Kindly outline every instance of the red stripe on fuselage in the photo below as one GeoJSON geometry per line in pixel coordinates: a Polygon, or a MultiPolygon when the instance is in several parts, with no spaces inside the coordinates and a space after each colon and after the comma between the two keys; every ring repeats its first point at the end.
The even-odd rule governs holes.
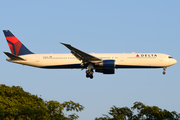
{"type": "MultiPolygon", "coordinates": [[[[6,37],[6,39],[12,43],[13,43],[15,48],[14,47],[16,55],[18,55],[20,49],[22,44],[15,36],[11,37],[6,37]]],[[[13,50],[13,46],[10,46],[9,44],[10,50],[11,50],[12,54],[14,54],[14,52],[12,52],[13,50]]]]}

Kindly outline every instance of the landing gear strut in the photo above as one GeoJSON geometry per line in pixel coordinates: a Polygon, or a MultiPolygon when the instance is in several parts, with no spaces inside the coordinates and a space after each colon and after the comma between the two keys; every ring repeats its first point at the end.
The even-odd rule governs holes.
{"type": "Polygon", "coordinates": [[[94,74],[93,69],[88,69],[90,70],[86,70],[86,75],[87,79],[89,76],[91,80],[93,77],[93,72],[94,74]]]}
{"type": "Polygon", "coordinates": [[[163,75],[167,74],[166,73],[166,67],[163,67],[163,75]]]}

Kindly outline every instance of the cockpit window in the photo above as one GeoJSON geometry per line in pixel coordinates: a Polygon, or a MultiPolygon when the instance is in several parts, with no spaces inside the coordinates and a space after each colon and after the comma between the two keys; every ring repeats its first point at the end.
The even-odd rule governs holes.
{"type": "Polygon", "coordinates": [[[169,56],[168,58],[174,58],[170,56],[169,56]]]}

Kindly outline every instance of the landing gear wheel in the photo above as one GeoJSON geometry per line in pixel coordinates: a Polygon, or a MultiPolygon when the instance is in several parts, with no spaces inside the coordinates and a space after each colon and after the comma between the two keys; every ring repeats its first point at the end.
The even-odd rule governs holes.
{"type": "Polygon", "coordinates": [[[93,71],[90,71],[90,75],[93,75],[93,71]]]}
{"type": "Polygon", "coordinates": [[[93,69],[88,69],[90,70],[86,70],[86,77],[89,78],[89,76],[91,80],[93,77],[93,73],[94,73],[93,69]]]}
{"type": "Polygon", "coordinates": [[[166,72],[166,67],[163,67],[163,75],[167,74],[166,73],[165,70],[166,72]]]}
{"type": "Polygon", "coordinates": [[[86,76],[87,78],[90,77],[87,73],[86,76]]]}
{"type": "Polygon", "coordinates": [[[93,77],[93,75],[90,75],[90,79],[94,78],[93,77]]]}
{"type": "Polygon", "coordinates": [[[90,73],[90,71],[88,70],[86,70],[86,74],[90,73]]]}

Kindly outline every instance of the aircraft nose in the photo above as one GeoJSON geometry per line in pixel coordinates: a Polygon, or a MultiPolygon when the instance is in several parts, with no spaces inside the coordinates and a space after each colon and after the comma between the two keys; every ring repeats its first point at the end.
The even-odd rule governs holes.
{"type": "Polygon", "coordinates": [[[177,63],[177,60],[175,59],[171,59],[171,64],[173,65],[177,63]]]}
{"type": "Polygon", "coordinates": [[[178,63],[177,62],[176,58],[175,60],[174,58],[174,64],[178,63]]]}

